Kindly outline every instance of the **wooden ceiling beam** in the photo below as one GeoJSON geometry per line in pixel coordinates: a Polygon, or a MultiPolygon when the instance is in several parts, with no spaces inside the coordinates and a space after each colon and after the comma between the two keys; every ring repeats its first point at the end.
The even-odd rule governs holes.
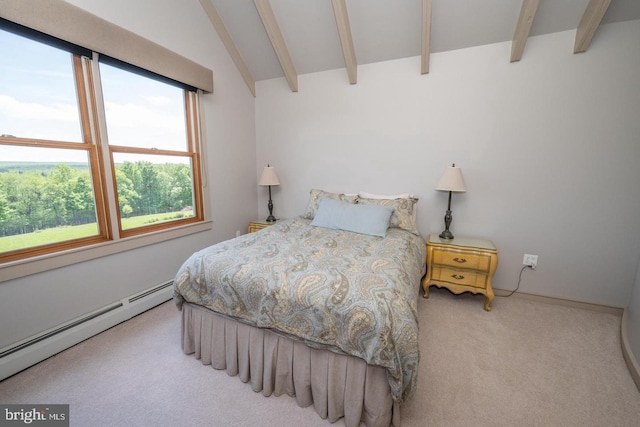
{"type": "Polygon", "coordinates": [[[421,74],[426,74],[429,72],[430,56],[431,21],[432,19],[432,0],[422,0],[422,33],[421,42],[422,46],[421,57],[421,74]]]}
{"type": "Polygon", "coordinates": [[[332,0],[333,8],[344,57],[344,58],[349,80],[351,84],[357,84],[357,64],[352,36],[350,24],[347,10],[345,0],[332,0]]]}
{"type": "Polygon", "coordinates": [[[536,14],[539,3],[539,0],[523,0],[519,18],[514,34],[511,50],[511,62],[515,62],[520,60],[526,45],[534,18],[536,14]]]}
{"type": "Polygon", "coordinates": [[[200,3],[217,33],[231,57],[233,61],[248,87],[254,97],[256,96],[255,81],[233,41],[228,31],[211,0],[199,0],[200,3]]]}
{"type": "Polygon", "coordinates": [[[579,53],[587,50],[611,2],[611,0],[591,0],[587,6],[576,31],[576,36],[574,48],[574,53],[579,53]]]}
{"type": "Polygon", "coordinates": [[[253,0],[274,50],[278,58],[286,79],[292,91],[297,93],[298,89],[298,82],[297,73],[286,45],[285,41],[270,4],[269,0],[253,0]]]}

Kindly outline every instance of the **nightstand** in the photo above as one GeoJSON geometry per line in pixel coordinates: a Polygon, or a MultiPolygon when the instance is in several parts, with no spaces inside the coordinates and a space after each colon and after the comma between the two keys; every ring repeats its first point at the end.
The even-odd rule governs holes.
{"type": "Polygon", "coordinates": [[[267,227],[276,223],[277,222],[268,222],[265,220],[257,220],[249,222],[248,227],[248,233],[251,233],[259,231],[267,227]]]}
{"type": "Polygon", "coordinates": [[[467,292],[485,295],[484,310],[491,311],[490,305],[494,298],[491,282],[498,263],[498,251],[491,241],[487,240],[459,237],[449,240],[441,239],[438,234],[430,234],[427,244],[427,273],[422,282],[425,298],[429,298],[429,286],[434,285],[440,288],[444,287],[456,294],[467,292]]]}

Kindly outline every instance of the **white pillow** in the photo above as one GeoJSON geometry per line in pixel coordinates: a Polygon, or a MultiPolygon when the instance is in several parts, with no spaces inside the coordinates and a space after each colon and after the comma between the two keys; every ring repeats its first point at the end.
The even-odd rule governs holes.
{"type": "Polygon", "coordinates": [[[408,193],[404,193],[395,195],[380,195],[372,193],[362,192],[358,192],[359,197],[373,199],[390,199],[411,198],[415,198],[415,196],[411,194],[408,193]]]}

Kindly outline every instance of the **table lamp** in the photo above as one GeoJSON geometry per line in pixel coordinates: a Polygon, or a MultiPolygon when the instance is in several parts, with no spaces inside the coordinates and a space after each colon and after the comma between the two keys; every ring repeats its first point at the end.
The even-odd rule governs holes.
{"type": "Polygon", "coordinates": [[[266,220],[268,222],[275,222],[276,220],[272,213],[273,211],[273,204],[271,196],[271,186],[279,186],[280,184],[279,180],[274,168],[267,165],[263,170],[259,182],[259,186],[268,186],[269,190],[269,199],[268,203],[269,215],[266,220]]]}
{"type": "Polygon", "coordinates": [[[447,168],[437,183],[436,190],[445,191],[449,191],[448,206],[444,220],[445,222],[445,229],[439,236],[444,239],[454,239],[453,235],[449,230],[452,221],[451,208],[451,196],[452,192],[466,192],[463,176],[460,168],[455,166],[455,162],[452,166],[447,168]]]}

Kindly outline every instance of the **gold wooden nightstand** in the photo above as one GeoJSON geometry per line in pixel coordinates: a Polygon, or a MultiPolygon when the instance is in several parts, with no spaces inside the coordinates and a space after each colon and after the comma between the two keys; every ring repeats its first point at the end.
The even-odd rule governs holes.
{"type": "Polygon", "coordinates": [[[490,305],[494,298],[491,282],[498,263],[498,251],[491,241],[471,238],[457,237],[451,240],[442,239],[436,234],[430,234],[427,244],[427,273],[422,282],[425,298],[429,298],[429,286],[434,285],[440,288],[444,287],[456,294],[467,292],[485,295],[484,310],[491,311],[490,305]]]}
{"type": "Polygon", "coordinates": [[[268,222],[265,220],[257,220],[249,222],[248,227],[248,233],[251,233],[259,231],[267,227],[276,223],[277,222],[268,222]]]}

